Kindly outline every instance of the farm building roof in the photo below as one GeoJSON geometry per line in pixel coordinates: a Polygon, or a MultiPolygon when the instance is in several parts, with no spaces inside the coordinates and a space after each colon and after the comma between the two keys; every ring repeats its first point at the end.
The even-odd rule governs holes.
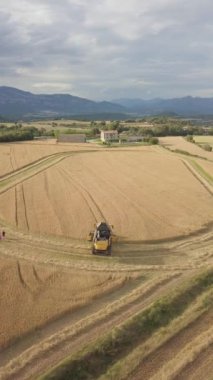
{"type": "Polygon", "coordinates": [[[84,134],[60,134],[57,140],[58,142],[62,142],[79,143],[84,142],[82,143],[86,142],[86,135],[84,134]]]}

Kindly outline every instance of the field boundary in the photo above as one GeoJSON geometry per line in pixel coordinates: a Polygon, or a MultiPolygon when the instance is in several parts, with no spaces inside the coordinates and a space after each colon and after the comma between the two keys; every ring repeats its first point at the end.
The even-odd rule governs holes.
{"type": "Polygon", "coordinates": [[[198,171],[199,170],[194,169],[191,164],[187,161],[186,160],[182,160],[182,161],[185,166],[191,173],[200,183],[208,192],[211,195],[213,195],[213,190],[209,183],[202,177],[198,171]]]}
{"type": "Polygon", "coordinates": [[[193,167],[194,165],[195,170],[197,170],[201,176],[205,178],[210,185],[213,185],[213,177],[202,168],[196,161],[192,160],[190,160],[190,161],[192,165],[193,167]]]}

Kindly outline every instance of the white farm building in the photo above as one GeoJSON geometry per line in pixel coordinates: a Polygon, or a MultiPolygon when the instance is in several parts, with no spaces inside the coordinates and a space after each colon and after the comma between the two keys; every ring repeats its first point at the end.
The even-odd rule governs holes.
{"type": "Polygon", "coordinates": [[[116,130],[105,130],[101,131],[101,140],[104,142],[108,142],[118,140],[118,131],[116,130]]]}

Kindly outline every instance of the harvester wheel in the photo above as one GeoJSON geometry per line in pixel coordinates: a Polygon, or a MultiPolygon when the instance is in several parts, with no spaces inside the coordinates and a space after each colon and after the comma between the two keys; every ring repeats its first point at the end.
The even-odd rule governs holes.
{"type": "Polygon", "coordinates": [[[107,255],[110,255],[111,257],[111,245],[110,245],[107,251],[107,255]]]}

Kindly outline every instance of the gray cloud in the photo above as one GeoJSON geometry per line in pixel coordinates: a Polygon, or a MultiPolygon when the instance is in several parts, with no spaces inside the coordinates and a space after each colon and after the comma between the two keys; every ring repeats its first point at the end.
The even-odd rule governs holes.
{"type": "Polygon", "coordinates": [[[1,0],[0,9],[0,84],[13,86],[39,93],[66,92],[94,99],[109,99],[119,97],[170,97],[188,95],[213,96],[213,64],[213,28],[212,24],[213,4],[210,0],[175,0],[98,0],[60,0],[40,0],[35,2],[31,0],[1,0]]]}

